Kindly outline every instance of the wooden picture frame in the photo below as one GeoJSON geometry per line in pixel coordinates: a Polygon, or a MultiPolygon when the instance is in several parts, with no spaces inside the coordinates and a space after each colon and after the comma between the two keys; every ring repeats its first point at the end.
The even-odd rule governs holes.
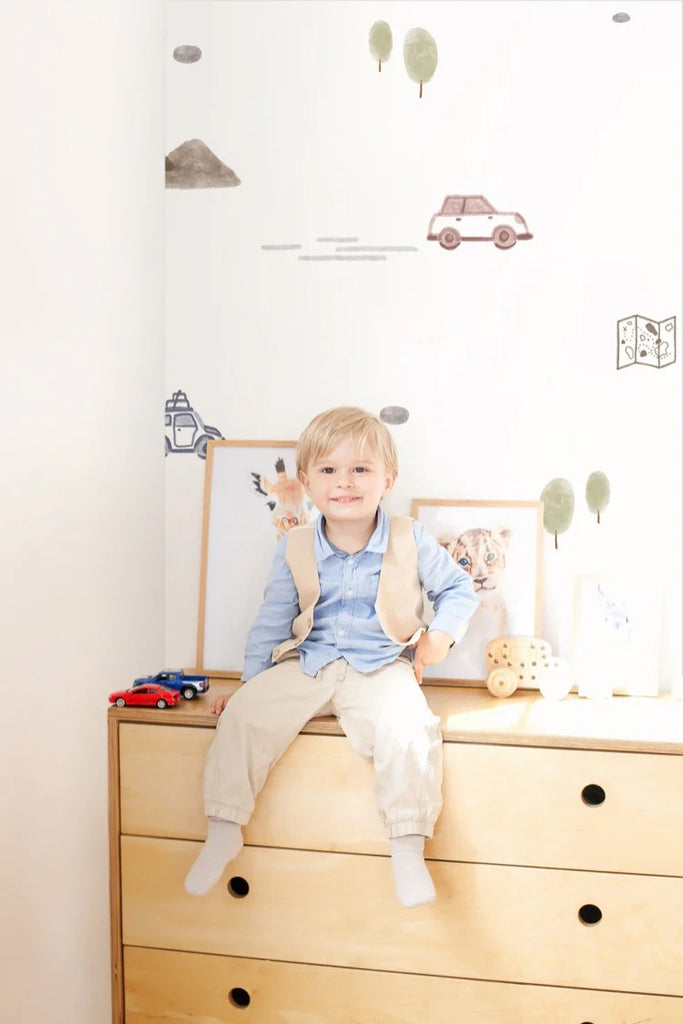
{"type": "Polygon", "coordinates": [[[489,641],[500,635],[541,636],[542,616],[543,503],[539,501],[414,499],[410,511],[468,572],[482,583],[474,585],[481,602],[470,621],[467,633],[442,662],[425,670],[424,677],[430,683],[480,685],[485,683],[487,675],[486,646],[489,641]]]}
{"type": "Polygon", "coordinates": [[[206,461],[200,571],[196,668],[216,677],[239,678],[242,672],[244,649],[248,633],[261,603],[279,536],[293,525],[313,521],[317,513],[297,480],[293,441],[221,440],[208,443],[206,461]],[[282,462],[284,474],[278,470],[282,462]]]}

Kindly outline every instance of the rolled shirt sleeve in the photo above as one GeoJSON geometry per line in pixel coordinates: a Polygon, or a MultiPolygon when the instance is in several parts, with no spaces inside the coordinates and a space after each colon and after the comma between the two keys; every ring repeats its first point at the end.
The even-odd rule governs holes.
{"type": "Polygon", "coordinates": [[[455,643],[459,642],[466,632],[469,620],[478,605],[471,577],[453,559],[446,549],[428,533],[419,521],[414,522],[414,533],[418,551],[418,574],[424,590],[434,607],[434,616],[429,626],[429,630],[439,630],[448,634],[455,643]]]}
{"type": "Polygon", "coordinates": [[[298,595],[290,569],[285,560],[287,539],[287,534],[278,542],[270,575],[264,593],[264,599],[248,635],[246,645],[242,681],[246,681],[273,665],[271,654],[274,648],[291,636],[292,621],[299,612],[298,595]]]}

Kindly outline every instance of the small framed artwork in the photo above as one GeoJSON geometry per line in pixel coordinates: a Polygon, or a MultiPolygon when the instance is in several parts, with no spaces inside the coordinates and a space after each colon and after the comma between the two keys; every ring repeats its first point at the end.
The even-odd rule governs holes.
{"type": "Polygon", "coordinates": [[[659,691],[658,667],[659,635],[661,616],[661,595],[636,575],[630,578],[601,574],[580,574],[575,577],[574,590],[572,651],[572,671],[580,696],[596,698],[610,697],[613,693],[635,696],[657,696],[659,691]]]}
{"type": "Polygon", "coordinates": [[[292,527],[312,522],[317,513],[296,476],[295,443],[290,441],[220,441],[209,442],[207,453],[201,553],[196,667],[212,675],[237,678],[241,676],[247,635],[261,603],[278,539],[292,527]]]}
{"type": "Polygon", "coordinates": [[[502,635],[540,636],[542,628],[541,584],[542,580],[543,502],[534,501],[508,501],[417,499],[412,501],[412,514],[447,550],[453,559],[472,576],[479,604],[470,621],[465,635],[452,649],[444,661],[424,671],[430,682],[448,683],[459,682],[470,684],[484,682],[487,676],[486,647],[490,640],[502,635]]]}

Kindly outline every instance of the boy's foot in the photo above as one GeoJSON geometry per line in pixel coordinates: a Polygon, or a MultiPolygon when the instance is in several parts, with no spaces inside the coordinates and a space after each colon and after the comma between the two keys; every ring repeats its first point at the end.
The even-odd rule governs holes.
{"type": "Polygon", "coordinates": [[[407,835],[390,839],[392,867],[397,898],[403,906],[412,907],[432,902],[436,899],[435,888],[424,861],[424,835],[407,835]]]}
{"type": "Polygon", "coordinates": [[[216,818],[209,818],[207,838],[199,855],[185,878],[185,888],[188,893],[199,896],[208,892],[220,878],[227,864],[239,854],[243,845],[241,826],[237,823],[216,818]]]}

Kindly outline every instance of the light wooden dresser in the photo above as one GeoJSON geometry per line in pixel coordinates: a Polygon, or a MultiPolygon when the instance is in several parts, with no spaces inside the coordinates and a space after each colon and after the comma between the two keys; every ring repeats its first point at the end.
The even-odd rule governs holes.
{"type": "MultiPolygon", "coordinates": [[[[683,701],[619,697],[596,703],[572,696],[556,704],[528,692],[499,701],[483,689],[425,687],[431,707],[441,718],[445,741],[444,809],[427,852],[438,896],[436,904],[408,910],[396,903],[386,840],[374,808],[371,766],[354,754],[333,718],[310,722],[272,772],[245,833],[246,847],[214,889],[202,899],[186,895],[182,882],[205,833],[201,794],[202,763],[216,724],[206,697],[168,709],[110,709],[113,1020],[117,1024],[453,1024],[683,1024],[683,701]]],[[[234,683],[213,680],[211,694],[236,688],[234,683]]]]}

